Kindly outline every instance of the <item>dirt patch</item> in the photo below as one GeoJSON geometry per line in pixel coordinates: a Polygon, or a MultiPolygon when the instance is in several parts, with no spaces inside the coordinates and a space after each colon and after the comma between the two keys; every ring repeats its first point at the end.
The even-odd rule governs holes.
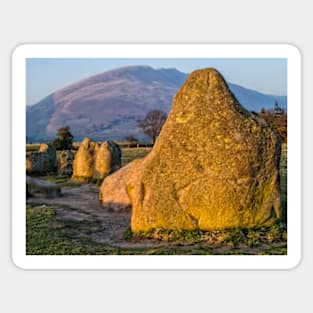
{"type": "MultiPolygon", "coordinates": [[[[29,198],[26,203],[34,208],[39,207],[43,207],[44,204],[54,208],[56,212],[56,218],[83,222],[84,221],[92,221],[97,222],[97,229],[94,229],[94,233],[90,233],[90,237],[96,242],[110,244],[116,244],[123,240],[124,233],[130,224],[131,213],[127,212],[115,213],[103,208],[101,203],[98,199],[99,191],[99,187],[92,184],[80,185],[82,186],[62,190],[62,197],[54,199],[40,198],[29,198]]],[[[79,232],[79,225],[76,225],[76,228],[79,232]]]]}
{"type": "MultiPolygon", "coordinates": [[[[281,251],[286,251],[286,242],[274,242],[271,244],[261,243],[253,247],[241,243],[233,245],[232,242],[217,245],[213,245],[206,241],[202,242],[191,242],[187,240],[180,240],[168,241],[157,238],[149,238],[137,237],[127,238],[127,233],[129,229],[131,216],[131,212],[113,212],[104,208],[99,200],[99,186],[92,184],[85,184],[77,186],[62,188],[62,197],[52,199],[42,198],[27,198],[27,207],[40,211],[51,207],[55,213],[55,219],[67,233],[70,239],[76,242],[85,239],[89,240],[95,245],[110,247],[112,254],[227,254],[271,254],[272,250],[276,254],[281,254],[281,251]]],[[[63,179],[62,184],[65,183],[63,179]]]]}

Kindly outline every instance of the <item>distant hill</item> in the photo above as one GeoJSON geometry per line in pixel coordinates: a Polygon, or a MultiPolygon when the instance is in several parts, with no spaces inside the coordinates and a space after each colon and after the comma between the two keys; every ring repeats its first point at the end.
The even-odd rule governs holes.
{"type": "Polygon", "coordinates": [[[235,84],[229,83],[229,87],[236,97],[239,102],[249,111],[260,112],[262,108],[269,109],[274,108],[276,100],[278,103],[284,110],[287,110],[287,96],[281,96],[269,95],[265,94],[249,89],[243,87],[235,84]]]}
{"type": "MultiPolygon", "coordinates": [[[[32,106],[27,106],[26,117],[26,135],[30,141],[41,141],[51,139],[55,137],[57,129],[66,125],[70,127],[77,141],[86,136],[99,140],[105,140],[109,139],[116,140],[123,139],[127,135],[132,134],[142,140],[147,139],[139,130],[136,125],[136,121],[152,109],[161,109],[169,113],[173,97],[184,82],[188,75],[175,69],[154,69],[148,66],[130,66],[108,71],[85,79],[57,91],[32,106]]],[[[285,110],[287,105],[287,97],[267,95],[230,83],[229,86],[241,104],[249,110],[258,112],[263,108],[272,108],[276,100],[285,110]]]]}

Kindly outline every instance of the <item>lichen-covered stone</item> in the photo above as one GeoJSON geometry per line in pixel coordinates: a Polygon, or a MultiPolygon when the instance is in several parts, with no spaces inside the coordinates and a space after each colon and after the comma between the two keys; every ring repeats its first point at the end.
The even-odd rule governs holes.
{"type": "Polygon", "coordinates": [[[55,147],[50,143],[47,144],[41,144],[38,151],[28,152],[26,155],[26,173],[30,175],[41,175],[41,176],[49,174],[55,174],[57,165],[57,159],[55,147]]]}
{"type": "Polygon", "coordinates": [[[89,182],[91,181],[93,177],[94,167],[94,160],[96,147],[98,146],[98,143],[92,142],[90,138],[85,138],[81,143],[73,161],[73,171],[72,180],[80,182],[89,182]]]}
{"type": "Polygon", "coordinates": [[[119,146],[113,142],[109,141],[101,144],[91,141],[89,138],[85,138],[80,145],[78,151],[75,156],[73,163],[73,173],[72,180],[80,182],[89,182],[94,179],[101,180],[118,168],[120,168],[121,162],[121,154],[119,146]]]}
{"type": "Polygon", "coordinates": [[[73,171],[73,167],[74,153],[70,150],[65,150],[57,152],[57,174],[62,176],[65,175],[70,177],[72,175],[73,171]]]}
{"type": "Polygon", "coordinates": [[[101,144],[96,154],[95,160],[94,173],[93,177],[96,179],[102,179],[108,175],[109,174],[115,171],[121,167],[121,151],[118,145],[116,144],[112,141],[106,141],[101,144]]]}
{"type": "Polygon", "coordinates": [[[104,208],[114,211],[126,211],[130,210],[131,206],[130,200],[128,195],[126,191],[126,182],[129,176],[135,175],[139,168],[140,167],[141,159],[137,159],[128,164],[116,172],[106,177],[103,182],[100,189],[99,196],[100,201],[102,201],[104,208]]]}
{"type": "Polygon", "coordinates": [[[145,231],[153,228],[214,230],[238,227],[247,227],[269,223],[280,217],[279,159],[280,155],[280,141],[267,125],[259,118],[245,110],[234,97],[221,75],[215,69],[203,69],[192,73],[175,97],[171,112],[152,151],[142,162],[140,167],[136,173],[127,178],[127,190],[132,206],[131,227],[133,231],[145,231]]]}
{"type": "Polygon", "coordinates": [[[34,178],[27,176],[26,179],[26,191],[27,197],[38,197],[53,198],[60,197],[61,195],[61,188],[57,185],[40,179],[34,178]]]}

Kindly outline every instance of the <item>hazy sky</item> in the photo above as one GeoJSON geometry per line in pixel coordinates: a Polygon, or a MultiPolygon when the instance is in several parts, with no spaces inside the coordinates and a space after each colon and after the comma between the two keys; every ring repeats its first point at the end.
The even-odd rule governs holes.
{"type": "Polygon", "coordinates": [[[26,80],[27,86],[26,104],[34,104],[58,89],[85,78],[114,68],[132,65],[149,65],[155,68],[175,68],[185,73],[189,73],[196,69],[210,67],[214,67],[221,72],[227,81],[267,94],[278,95],[287,95],[287,59],[272,59],[246,58],[242,59],[238,58],[234,59],[228,58],[220,59],[182,58],[168,59],[150,58],[144,59],[140,58],[134,59],[85,58],[83,59],[75,58],[67,59],[56,58],[52,59],[27,59],[26,66],[26,80]]]}

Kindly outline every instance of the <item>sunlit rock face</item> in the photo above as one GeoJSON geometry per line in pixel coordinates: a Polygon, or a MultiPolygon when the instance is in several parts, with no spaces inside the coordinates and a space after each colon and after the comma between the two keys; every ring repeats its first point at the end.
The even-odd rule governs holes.
{"type": "Polygon", "coordinates": [[[91,139],[86,137],[82,142],[79,147],[79,149],[75,156],[73,163],[73,171],[72,180],[80,182],[89,182],[93,180],[101,180],[111,173],[120,168],[121,164],[121,153],[120,149],[118,145],[111,141],[107,141],[100,144],[91,140],[91,139]]]}
{"type": "Polygon", "coordinates": [[[175,97],[170,114],[152,151],[140,164],[137,170],[127,177],[126,188],[132,207],[131,227],[133,231],[145,231],[153,228],[214,230],[238,227],[246,227],[270,223],[280,217],[279,159],[281,146],[278,138],[273,132],[261,119],[245,110],[234,97],[220,73],[213,69],[203,69],[192,73],[175,97]]]}
{"type": "Polygon", "coordinates": [[[129,178],[133,176],[136,176],[136,172],[140,169],[141,159],[136,159],[119,170],[105,178],[101,186],[99,194],[99,198],[102,203],[104,208],[117,212],[125,211],[129,211],[131,209],[131,205],[129,197],[126,190],[126,183],[129,178]]]}

